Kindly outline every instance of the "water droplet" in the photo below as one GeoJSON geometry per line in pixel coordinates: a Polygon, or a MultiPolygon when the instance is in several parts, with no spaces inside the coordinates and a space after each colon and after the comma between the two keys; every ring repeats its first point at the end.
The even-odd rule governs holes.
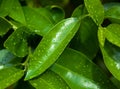
{"type": "Polygon", "coordinates": [[[4,67],[4,65],[0,65],[0,69],[3,69],[4,67]]]}
{"type": "Polygon", "coordinates": [[[16,45],[15,41],[14,43],[13,41],[13,45],[16,45]]]}
{"type": "Polygon", "coordinates": [[[37,86],[37,84],[35,83],[33,83],[33,86],[37,86]]]}

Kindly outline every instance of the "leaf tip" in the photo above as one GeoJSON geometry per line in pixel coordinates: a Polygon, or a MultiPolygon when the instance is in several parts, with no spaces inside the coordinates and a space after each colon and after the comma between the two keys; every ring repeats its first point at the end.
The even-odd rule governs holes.
{"type": "Polygon", "coordinates": [[[24,80],[26,81],[32,79],[34,76],[31,71],[32,70],[28,70],[24,80]]]}

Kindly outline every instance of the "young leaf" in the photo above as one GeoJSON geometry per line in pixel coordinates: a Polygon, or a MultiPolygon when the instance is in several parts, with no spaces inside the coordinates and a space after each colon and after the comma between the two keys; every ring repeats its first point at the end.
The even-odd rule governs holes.
{"type": "Polygon", "coordinates": [[[1,70],[0,71],[0,89],[4,89],[8,87],[19,80],[24,74],[24,71],[20,69],[18,69],[14,67],[8,67],[10,68],[5,68],[1,70]]]}
{"type": "Polygon", "coordinates": [[[15,0],[14,3],[14,4],[10,13],[9,16],[15,20],[23,24],[27,24],[26,23],[23,11],[21,6],[19,0],[15,0]]]}
{"type": "Polygon", "coordinates": [[[83,53],[89,57],[91,59],[93,59],[95,57],[99,47],[98,45],[97,32],[98,27],[97,26],[90,17],[87,17],[81,20],[81,24],[79,29],[73,40],[72,39],[70,47],[83,53]]]}
{"type": "Polygon", "coordinates": [[[105,42],[105,32],[106,28],[100,27],[99,26],[98,33],[98,39],[101,46],[103,47],[105,42]]]}
{"type": "Polygon", "coordinates": [[[101,25],[104,19],[104,9],[103,5],[102,5],[100,0],[84,0],[85,5],[87,9],[87,10],[89,13],[91,17],[97,25],[101,25]]]}
{"type": "Polygon", "coordinates": [[[43,38],[35,50],[31,58],[30,59],[30,60],[27,73],[25,80],[27,80],[37,76],[42,73],[55,62],[64,49],[72,38],[77,31],[79,27],[80,23],[80,21],[76,18],[67,18],[69,19],[65,19],[60,22],[52,28],[52,30],[47,33],[43,38]]]}
{"type": "Polygon", "coordinates": [[[14,6],[14,1],[16,0],[2,0],[0,7],[0,17],[4,17],[8,15],[11,11],[13,6],[14,6]]]}
{"type": "Polygon", "coordinates": [[[69,87],[62,78],[53,72],[49,70],[47,71],[36,79],[31,80],[29,81],[31,85],[35,87],[37,89],[71,89],[69,87]]]}
{"type": "Polygon", "coordinates": [[[105,33],[105,35],[106,39],[117,46],[119,46],[120,48],[120,25],[118,24],[111,24],[106,28],[105,33]]]}
{"type": "Polygon", "coordinates": [[[33,9],[28,7],[23,7],[24,14],[26,19],[26,23],[29,28],[34,32],[39,35],[44,36],[49,30],[50,32],[50,30],[53,26],[53,22],[52,24],[51,20],[49,20],[44,16],[33,9]]]}
{"type": "Polygon", "coordinates": [[[83,54],[72,49],[66,49],[59,58],[57,62],[51,67],[52,72],[53,71],[63,78],[70,87],[72,89],[116,89],[116,88],[104,73],[91,61],[84,55],[83,54]]]}
{"type": "Polygon", "coordinates": [[[7,23],[9,22],[3,18],[0,17],[0,36],[2,36],[6,34],[10,28],[11,28],[13,27],[9,24],[11,23],[7,23]]]}
{"type": "Polygon", "coordinates": [[[29,35],[29,31],[28,33],[29,29],[25,27],[21,27],[19,28],[11,34],[5,42],[4,45],[9,51],[10,49],[10,53],[11,52],[15,55],[19,57],[23,57],[27,55],[28,53],[28,49],[27,38],[29,35]]]}
{"type": "Polygon", "coordinates": [[[107,41],[104,47],[101,47],[102,52],[105,64],[109,70],[113,75],[113,76],[119,80],[120,80],[120,48],[108,42],[107,41]]]}

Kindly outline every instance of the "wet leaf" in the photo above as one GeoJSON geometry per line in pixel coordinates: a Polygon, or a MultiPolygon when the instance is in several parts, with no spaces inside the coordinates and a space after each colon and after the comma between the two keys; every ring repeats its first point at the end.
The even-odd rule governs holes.
{"type": "Polygon", "coordinates": [[[69,19],[65,19],[60,22],[52,28],[52,30],[48,32],[49,33],[45,35],[35,50],[31,58],[30,59],[30,60],[27,73],[25,80],[27,80],[37,76],[41,74],[49,67],[55,62],[62,52],[73,37],[77,31],[79,27],[80,23],[78,19],[76,18],[67,18],[69,19]]]}
{"type": "Polygon", "coordinates": [[[10,49],[10,53],[11,52],[15,55],[19,57],[23,57],[27,55],[28,53],[28,47],[27,38],[29,35],[29,29],[25,27],[21,27],[19,28],[11,34],[5,42],[4,45],[9,51],[10,49]]]}
{"type": "Polygon", "coordinates": [[[23,24],[27,24],[26,23],[23,11],[21,6],[19,0],[15,0],[14,3],[14,4],[10,13],[9,16],[13,19],[23,24]]]}
{"type": "Polygon", "coordinates": [[[52,72],[53,71],[63,78],[70,87],[72,89],[116,89],[116,88],[105,74],[91,61],[86,56],[79,52],[72,49],[66,49],[59,58],[57,62],[51,67],[52,72]]]}
{"type": "Polygon", "coordinates": [[[18,69],[14,67],[8,67],[10,68],[5,68],[1,70],[0,71],[0,89],[4,89],[8,87],[19,80],[24,74],[24,71],[20,69],[18,69]]]}
{"type": "Polygon", "coordinates": [[[120,3],[107,3],[109,4],[105,4],[106,9],[105,7],[106,10],[105,11],[105,18],[109,19],[111,22],[116,23],[120,23],[120,3]]]}
{"type": "Polygon", "coordinates": [[[96,25],[90,17],[87,17],[81,20],[81,24],[77,33],[71,42],[71,43],[70,47],[83,53],[89,57],[91,59],[93,59],[95,57],[99,47],[98,44],[97,33],[97,29],[98,29],[96,25]]]}
{"type": "Polygon", "coordinates": [[[105,32],[106,28],[100,27],[98,29],[98,39],[101,46],[103,47],[105,42],[105,32]]]}
{"type": "Polygon", "coordinates": [[[97,25],[101,25],[104,19],[104,8],[100,0],[84,0],[85,5],[87,9],[87,10],[91,17],[97,25]]]}
{"type": "Polygon", "coordinates": [[[115,45],[120,47],[120,25],[118,24],[111,24],[106,28],[105,32],[105,36],[108,41],[114,44],[115,44],[115,45]]]}
{"type": "Polygon", "coordinates": [[[14,1],[16,0],[2,0],[0,7],[0,16],[3,17],[7,16],[11,11],[13,6],[14,6],[14,1]]]}
{"type": "Polygon", "coordinates": [[[105,64],[109,70],[113,75],[113,76],[119,80],[120,80],[120,48],[108,42],[107,41],[104,47],[101,47],[102,52],[105,64]]]}
{"type": "Polygon", "coordinates": [[[53,27],[53,22],[52,24],[51,20],[49,20],[44,16],[33,9],[28,7],[23,7],[23,9],[26,20],[27,28],[28,26],[31,30],[32,31],[41,36],[43,36],[48,32],[49,32],[52,27],[53,27]]]}
{"type": "Polygon", "coordinates": [[[47,71],[36,79],[31,80],[29,81],[31,84],[32,85],[37,89],[71,89],[69,87],[62,78],[53,72],[49,70],[47,71]]]}
{"type": "Polygon", "coordinates": [[[10,28],[12,28],[11,24],[4,18],[1,18],[0,16],[0,36],[2,36],[6,34],[10,28]]]}

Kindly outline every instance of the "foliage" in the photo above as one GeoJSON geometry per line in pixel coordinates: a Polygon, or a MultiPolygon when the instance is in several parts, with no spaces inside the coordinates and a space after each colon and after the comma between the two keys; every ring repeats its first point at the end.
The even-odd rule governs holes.
{"type": "Polygon", "coordinates": [[[120,3],[116,0],[110,0],[112,1],[104,0],[71,0],[0,0],[0,89],[33,89],[120,89],[120,3]]]}

